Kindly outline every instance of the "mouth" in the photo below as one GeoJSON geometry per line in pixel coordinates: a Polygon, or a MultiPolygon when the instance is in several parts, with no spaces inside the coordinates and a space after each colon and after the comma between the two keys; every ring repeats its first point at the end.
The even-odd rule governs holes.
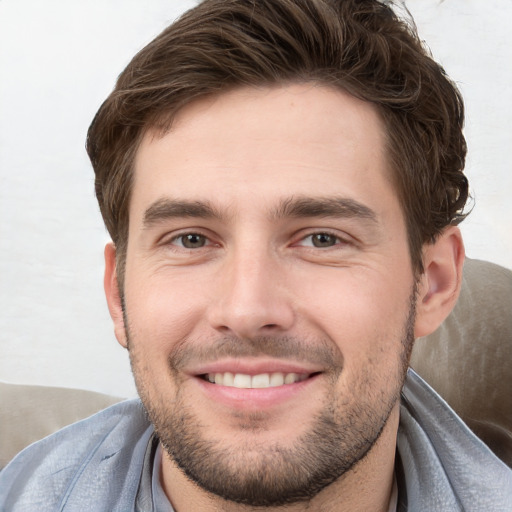
{"type": "Polygon", "coordinates": [[[253,375],[241,373],[224,372],[222,373],[219,372],[215,373],[208,373],[198,376],[207,382],[221,386],[242,389],[257,389],[272,388],[290,385],[305,381],[317,375],[320,372],[312,373],[297,373],[293,372],[287,373],[280,372],[264,373],[253,375]]]}
{"type": "Polygon", "coordinates": [[[238,411],[257,412],[275,410],[276,407],[282,408],[286,403],[291,404],[306,400],[307,393],[318,383],[325,372],[325,368],[314,367],[310,364],[292,362],[273,359],[225,359],[202,365],[189,374],[207,397],[212,407],[226,407],[228,411],[238,411]]]}

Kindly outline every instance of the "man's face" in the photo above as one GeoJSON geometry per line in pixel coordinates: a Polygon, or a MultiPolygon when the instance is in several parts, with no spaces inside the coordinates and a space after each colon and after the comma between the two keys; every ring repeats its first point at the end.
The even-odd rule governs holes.
{"type": "Polygon", "coordinates": [[[193,103],[180,112],[171,131],[164,136],[149,132],[144,138],[136,156],[124,289],[126,333],[137,388],[171,460],[201,486],[228,499],[260,506],[309,498],[350,469],[372,448],[392,416],[396,418],[398,400],[412,338],[414,287],[405,224],[385,158],[383,125],[373,107],[342,92],[313,84],[267,89],[242,89],[193,103]]]}

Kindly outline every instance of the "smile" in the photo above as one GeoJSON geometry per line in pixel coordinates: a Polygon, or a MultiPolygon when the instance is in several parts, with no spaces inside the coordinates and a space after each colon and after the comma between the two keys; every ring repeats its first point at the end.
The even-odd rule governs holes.
{"type": "Polygon", "coordinates": [[[244,389],[267,388],[283,386],[301,382],[309,378],[312,374],[286,373],[277,372],[271,373],[264,373],[253,375],[238,373],[225,372],[223,373],[208,373],[203,376],[204,379],[211,383],[227,387],[231,387],[244,389]]]}

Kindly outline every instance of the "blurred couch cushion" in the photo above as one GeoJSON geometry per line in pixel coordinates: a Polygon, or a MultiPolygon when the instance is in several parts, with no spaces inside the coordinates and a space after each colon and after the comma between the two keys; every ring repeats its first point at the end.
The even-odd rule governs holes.
{"type": "Polygon", "coordinates": [[[106,407],[122,399],[90,391],[53,387],[11,384],[0,382],[0,468],[4,467],[11,458],[25,447],[67,425],[89,416],[106,407]]]}
{"type": "Polygon", "coordinates": [[[512,270],[484,261],[466,259],[460,298],[452,313],[436,331],[428,336],[417,340],[412,354],[411,365],[451,406],[476,434],[503,460],[512,468],[512,270]]]}

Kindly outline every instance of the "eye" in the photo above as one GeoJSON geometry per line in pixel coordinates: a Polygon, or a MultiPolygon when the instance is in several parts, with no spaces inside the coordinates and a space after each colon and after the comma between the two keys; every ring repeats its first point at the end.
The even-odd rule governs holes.
{"type": "Polygon", "coordinates": [[[338,238],[333,235],[326,233],[319,233],[311,235],[311,239],[313,246],[321,248],[334,246],[338,242],[338,238]]]}
{"type": "Polygon", "coordinates": [[[340,243],[340,238],[330,233],[324,232],[320,232],[318,233],[314,233],[305,237],[299,244],[300,245],[308,247],[323,248],[327,248],[332,247],[340,243]]]}
{"type": "Polygon", "coordinates": [[[188,234],[183,234],[176,237],[172,240],[172,243],[187,249],[196,249],[201,248],[209,244],[208,238],[203,235],[196,233],[186,233],[188,234]]]}

